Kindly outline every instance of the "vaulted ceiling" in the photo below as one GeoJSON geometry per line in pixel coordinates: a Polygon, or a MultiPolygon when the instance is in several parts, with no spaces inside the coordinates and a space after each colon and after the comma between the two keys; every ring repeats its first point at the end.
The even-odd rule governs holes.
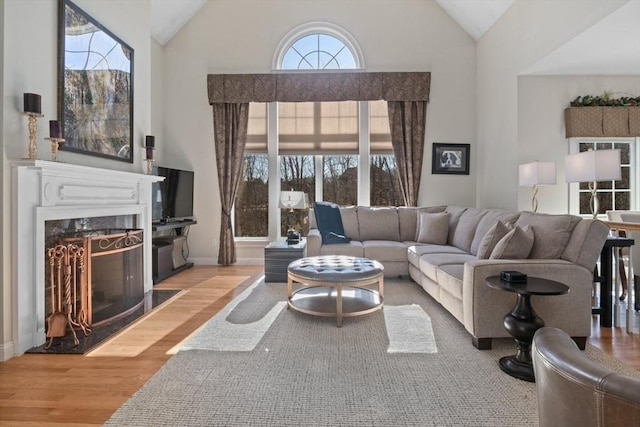
{"type": "MultiPolygon", "coordinates": [[[[521,74],[544,75],[562,74],[567,75],[607,75],[640,75],[640,0],[630,0],[611,14],[546,56],[521,74]]],[[[479,40],[515,2],[524,0],[435,0],[437,4],[475,40],[479,40]]],[[[151,15],[152,37],[163,46],[210,0],[151,0],[151,15]]]]}

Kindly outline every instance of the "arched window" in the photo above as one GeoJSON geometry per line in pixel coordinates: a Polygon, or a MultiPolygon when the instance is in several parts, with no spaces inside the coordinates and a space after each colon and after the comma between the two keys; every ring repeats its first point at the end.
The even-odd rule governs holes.
{"type": "Polygon", "coordinates": [[[281,69],[319,70],[342,69],[353,69],[357,68],[355,58],[353,54],[342,41],[328,34],[317,33],[305,36],[294,42],[284,54],[281,65],[281,69]]]}
{"type": "Polygon", "coordinates": [[[283,37],[277,48],[273,63],[273,69],[302,70],[364,69],[364,61],[362,53],[354,37],[341,27],[327,22],[310,22],[295,28],[283,37]]]}

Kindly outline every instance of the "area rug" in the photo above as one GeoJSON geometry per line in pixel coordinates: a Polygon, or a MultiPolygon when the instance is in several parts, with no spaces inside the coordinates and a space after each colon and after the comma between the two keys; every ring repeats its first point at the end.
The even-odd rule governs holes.
{"type": "MultiPolygon", "coordinates": [[[[534,426],[538,424],[535,384],[514,379],[500,371],[497,361],[500,357],[514,353],[515,345],[511,339],[494,340],[494,349],[481,352],[472,346],[470,337],[459,322],[434,301],[417,285],[407,280],[386,280],[385,285],[385,309],[365,316],[345,319],[343,328],[336,328],[335,319],[310,316],[283,308],[282,302],[287,301],[285,284],[259,283],[247,290],[199,331],[149,382],[112,416],[106,425],[123,426],[389,426],[534,426]],[[234,350],[233,332],[227,333],[225,344],[215,344],[212,336],[226,323],[246,326],[258,323],[256,335],[261,337],[252,349],[234,350]],[[409,331],[403,336],[387,330],[395,329],[409,318],[416,322],[430,322],[435,342],[423,347],[430,337],[420,335],[419,331],[409,331]],[[404,306],[411,310],[392,313],[390,322],[386,313],[404,306]],[[419,352],[408,345],[413,341],[419,341],[419,352]]],[[[636,372],[588,345],[588,355],[625,373],[636,372]]],[[[247,335],[238,333],[238,340],[246,342],[247,335]]]]}

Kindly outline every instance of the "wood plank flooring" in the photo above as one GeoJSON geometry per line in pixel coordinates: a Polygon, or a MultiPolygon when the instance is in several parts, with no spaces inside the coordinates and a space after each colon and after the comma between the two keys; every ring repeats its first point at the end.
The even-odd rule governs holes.
{"type": "MultiPolygon", "coordinates": [[[[164,365],[179,344],[263,274],[263,266],[249,266],[215,267],[196,266],[162,282],[154,289],[174,289],[185,290],[168,304],[135,323],[124,332],[88,355],[24,355],[0,364],[0,426],[92,426],[101,425],[164,365]]],[[[640,334],[627,334],[624,328],[601,329],[595,316],[589,342],[640,371],[640,334]]]]}

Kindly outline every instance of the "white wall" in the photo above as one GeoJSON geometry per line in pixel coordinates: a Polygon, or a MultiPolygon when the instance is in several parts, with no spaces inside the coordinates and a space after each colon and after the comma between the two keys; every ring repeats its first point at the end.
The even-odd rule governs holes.
{"type": "MultiPolygon", "coordinates": [[[[241,2],[229,0],[209,1],[201,10],[164,48],[164,65],[165,99],[163,163],[169,166],[183,167],[195,170],[195,212],[198,222],[189,238],[190,258],[199,263],[217,263],[220,207],[213,142],[212,111],[207,98],[206,76],[210,73],[231,73],[270,72],[276,46],[291,29],[309,21],[326,21],[341,26],[353,35],[363,51],[367,71],[432,71],[431,101],[428,108],[424,163],[419,201],[421,205],[448,203],[473,206],[475,199],[476,167],[472,160],[470,176],[431,175],[431,142],[470,143],[475,157],[475,42],[432,1],[416,0],[403,1],[401,7],[393,0],[360,1],[354,0],[336,2],[328,0],[308,2],[246,0],[241,2]]],[[[262,249],[249,253],[238,252],[239,258],[260,258],[262,249]]]]}
{"type": "MultiPolygon", "coordinates": [[[[11,269],[10,240],[11,212],[10,175],[9,160],[27,157],[28,136],[27,122],[23,114],[23,92],[33,92],[42,95],[42,112],[45,117],[38,120],[38,158],[49,160],[50,147],[44,139],[48,134],[48,121],[57,118],[57,80],[58,0],[5,0],[0,5],[2,9],[3,62],[2,85],[3,100],[2,121],[2,234],[3,240],[2,275],[2,332],[0,352],[7,352],[11,334],[11,269]]],[[[77,5],[124,41],[134,49],[134,160],[133,164],[62,151],[59,157],[60,161],[82,165],[136,172],[144,172],[142,151],[144,135],[150,132],[150,8],[148,0],[112,0],[108,1],[74,0],[77,5]]]]}
{"type": "MultiPolygon", "coordinates": [[[[538,194],[539,212],[552,213],[565,213],[569,212],[568,186],[565,182],[564,167],[564,157],[569,151],[569,140],[565,138],[564,117],[564,109],[568,107],[570,101],[581,95],[601,95],[605,91],[613,93],[615,97],[635,95],[640,94],[640,76],[521,76],[518,80],[518,100],[517,117],[518,139],[516,164],[528,163],[535,160],[556,162],[558,172],[556,186],[540,187],[538,194]]],[[[531,210],[531,188],[519,188],[517,209],[522,210],[531,210]]]]}
{"type": "Polygon", "coordinates": [[[540,0],[536,1],[517,1],[489,31],[477,43],[477,120],[478,124],[477,141],[481,155],[477,158],[478,176],[478,192],[477,205],[481,207],[496,207],[515,210],[518,206],[517,170],[518,166],[518,77],[519,73],[600,19],[627,2],[623,0],[602,1],[598,0],[566,1],[540,0]]]}
{"type": "MultiPolygon", "coordinates": [[[[165,101],[164,94],[164,75],[163,58],[164,56],[163,47],[151,38],[150,83],[152,100],[150,108],[151,117],[149,134],[155,136],[156,148],[154,152],[154,158],[157,164],[163,162],[163,149],[164,145],[163,122],[165,101]]],[[[142,157],[146,158],[146,154],[142,157]]]]}

